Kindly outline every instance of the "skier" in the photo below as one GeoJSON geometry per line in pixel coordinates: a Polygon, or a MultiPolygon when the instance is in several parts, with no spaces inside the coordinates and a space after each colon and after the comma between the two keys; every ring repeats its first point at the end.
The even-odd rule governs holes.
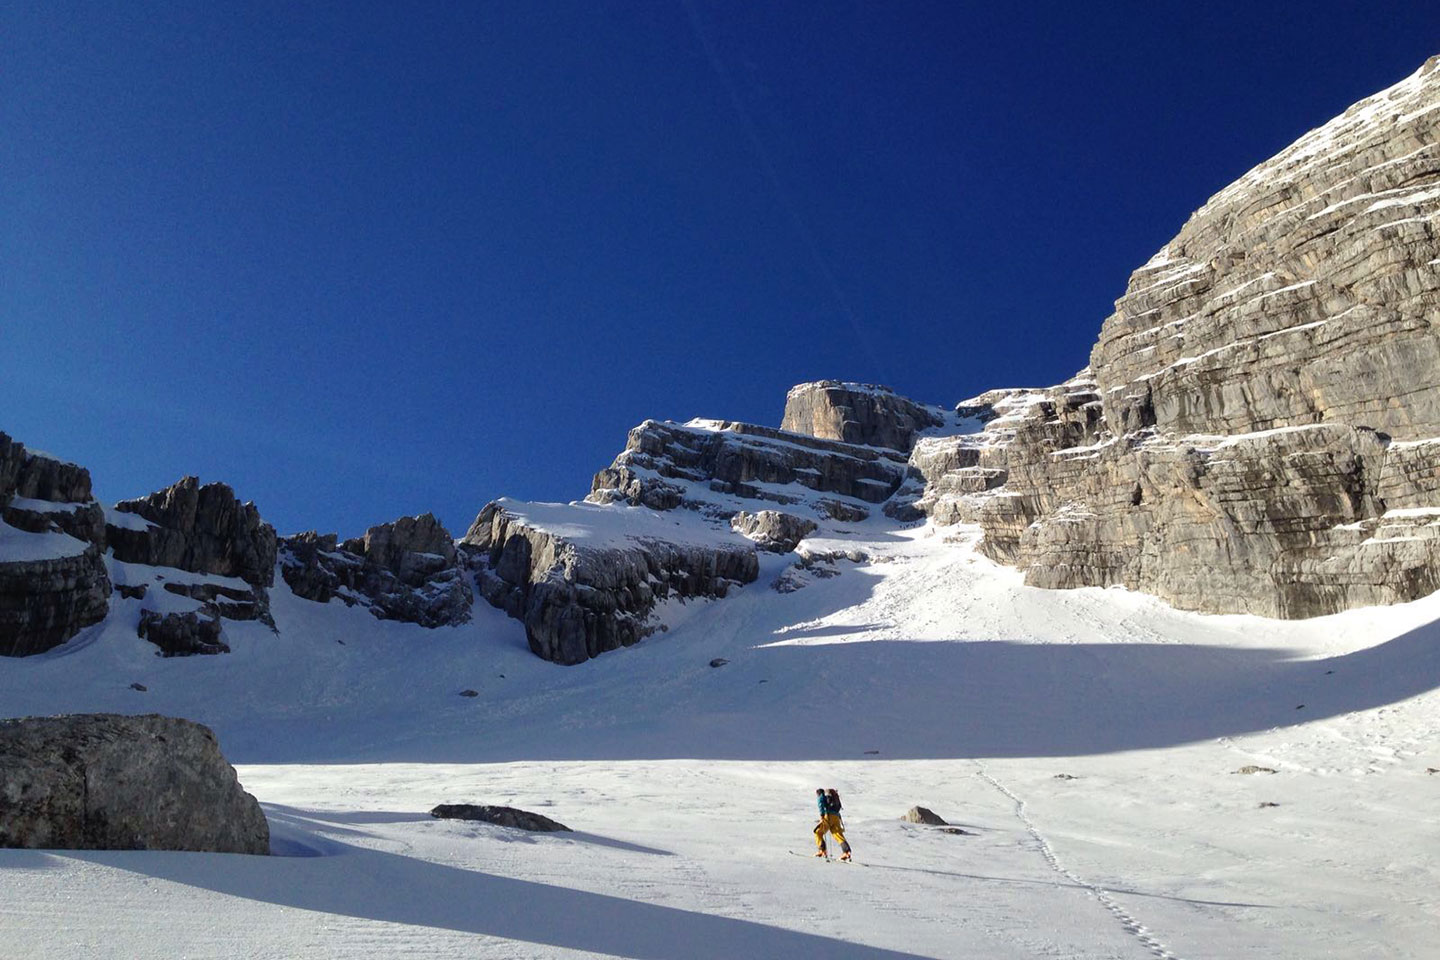
{"type": "Polygon", "coordinates": [[[841,804],[838,792],[834,789],[816,788],[817,804],[820,818],[814,829],[818,851],[815,856],[820,857],[827,857],[828,853],[825,841],[825,835],[827,831],[839,842],[842,850],[841,861],[851,860],[851,848],[844,835],[843,824],[840,816],[841,804]]]}

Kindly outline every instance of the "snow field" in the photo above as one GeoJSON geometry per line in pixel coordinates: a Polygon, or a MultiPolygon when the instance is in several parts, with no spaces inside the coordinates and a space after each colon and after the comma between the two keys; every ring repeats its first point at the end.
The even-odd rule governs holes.
{"type": "Polygon", "coordinates": [[[16,715],[83,710],[174,713],[212,724],[246,787],[266,805],[278,858],[165,853],[0,851],[0,957],[719,957],[1430,958],[1439,921],[1436,844],[1440,717],[1440,598],[1300,622],[1185,614],[1126,590],[1037,591],[975,553],[973,529],[907,530],[860,523],[806,543],[813,550],[859,548],[872,559],[786,595],[766,588],[789,560],[766,556],[760,581],[719,602],[674,603],[663,612],[668,631],[577,668],[556,667],[530,656],[518,624],[479,604],[471,625],[435,631],[378,622],[362,611],[298,601],[278,582],[273,600],[279,635],[257,624],[226,626],[230,656],[163,660],[132,634],[137,606],[44,656],[0,663],[0,712],[16,715]],[[577,833],[540,836],[427,816],[434,804],[461,801],[510,804],[558,818],[577,833]],[[838,787],[859,867],[788,856],[813,851],[814,787],[838,787]],[[909,805],[924,804],[974,836],[949,835],[898,821],[909,805]],[[1278,773],[1235,774],[1244,765],[1273,767],[1278,773]]]}

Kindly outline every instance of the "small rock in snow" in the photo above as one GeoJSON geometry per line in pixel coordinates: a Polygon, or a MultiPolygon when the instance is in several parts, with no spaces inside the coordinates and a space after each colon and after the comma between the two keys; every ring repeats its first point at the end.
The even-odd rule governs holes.
{"type": "Polygon", "coordinates": [[[721,667],[729,663],[728,659],[722,658],[715,658],[709,661],[709,666],[713,668],[721,667]]]}
{"type": "Polygon", "coordinates": [[[948,826],[947,822],[929,809],[919,806],[913,806],[900,818],[904,821],[912,823],[941,826],[948,826]]]}
{"type": "Polygon", "coordinates": [[[1279,772],[1276,769],[1257,765],[1246,765],[1234,771],[1235,774],[1248,775],[1260,773],[1274,774],[1279,772]]]}
{"type": "Polygon", "coordinates": [[[478,691],[471,689],[467,689],[460,691],[459,695],[463,697],[478,697],[478,691]]]}
{"type": "Polygon", "coordinates": [[[1258,808],[1269,808],[1278,807],[1280,804],[1276,802],[1263,801],[1258,804],[1258,808]]]}
{"type": "Polygon", "coordinates": [[[148,690],[147,686],[137,682],[135,682],[130,685],[130,689],[141,692],[145,692],[148,690]]]}
{"type": "Polygon", "coordinates": [[[431,810],[431,816],[436,818],[451,819],[480,820],[501,826],[534,831],[554,832],[559,831],[571,832],[569,827],[541,815],[505,806],[462,804],[441,804],[431,810]]]}
{"type": "Polygon", "coordinates": [[[1053,779],[1069,781],[1078,779],[1077,776],[1066,773],[1058,773],[1053,776],[1053,779]]]}

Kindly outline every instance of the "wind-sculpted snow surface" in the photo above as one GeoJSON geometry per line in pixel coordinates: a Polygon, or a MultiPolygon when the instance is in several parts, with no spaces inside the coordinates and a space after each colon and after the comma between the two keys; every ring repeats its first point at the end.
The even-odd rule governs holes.
{"type": "MultiPolygon", "coordinates": [[[[974,551],[975,528],[897,528],[878,517],[848,533],[831,531],[802,542],[817,551],[855,550],[869,557],[791,594],[747,586],[721,602],[664,603],[656,612],[670,630],[572,669],[533,657],[522,624],[482,604],[469,623],[437,631],[295,596],[283,581],[271,593],[282,643],[260,622],[227,623],[231,656],[163,659],[115,618],[92,628],[66,650],[0,662],[0,703],[19,713],[158,711],[210,725],[267,815],[275,856],[0,850],[0,954],[73,958],[430,956],[435,958],[748,957],[1154,960],[1156,948],[1180,958],[1430,960],[1435,917],[1432,804],[1440,766],[1440,597],[1301,622],[1192,615],[1130,590],[1039,590],[974,551]],[[809,851],[815,787],[836,786],[845,800],[846,833],[863,868],[788,855],[809,851]],[[436,820],[426,812],[448,802],[521,807],[563,822],[575,832],[533,835],[487,824],[436,820]],[[918,803],[967,833],[959,836],[898,819],[918,803]],[[1277,774],[1235,776],[1251,764],[1277,774]]],[[[532,518],[580,541],[594,525],[560,522],[561,508],[532,518]]],[[[786,555],[761,555],[762,581],[786,566],[786,555]]]]}

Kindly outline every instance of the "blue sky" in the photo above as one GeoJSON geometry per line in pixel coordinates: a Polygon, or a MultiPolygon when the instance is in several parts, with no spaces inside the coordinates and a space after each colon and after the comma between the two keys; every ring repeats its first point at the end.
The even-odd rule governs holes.
{"type": "Polygon", "coordinates": [[[787,386],[824,377],[883,382],[921,400],[948,404],[995,386],[1054,383],[1079,369],[1124,282],[1212,192],[1354,101],[1402,78],[1440,50],[1440,12],[1432,3],[857,3],[557,2],[498,4],[18,3],[0,15],[0,430],[88,466],[104,501],[142,494],[188,474],[230,483],[284,533],[312,527],[352,535],[377,522],[432,509],[458,535],[489,498],[579,499],[641,419],[710,416],[778,424],[787,386]]]}

